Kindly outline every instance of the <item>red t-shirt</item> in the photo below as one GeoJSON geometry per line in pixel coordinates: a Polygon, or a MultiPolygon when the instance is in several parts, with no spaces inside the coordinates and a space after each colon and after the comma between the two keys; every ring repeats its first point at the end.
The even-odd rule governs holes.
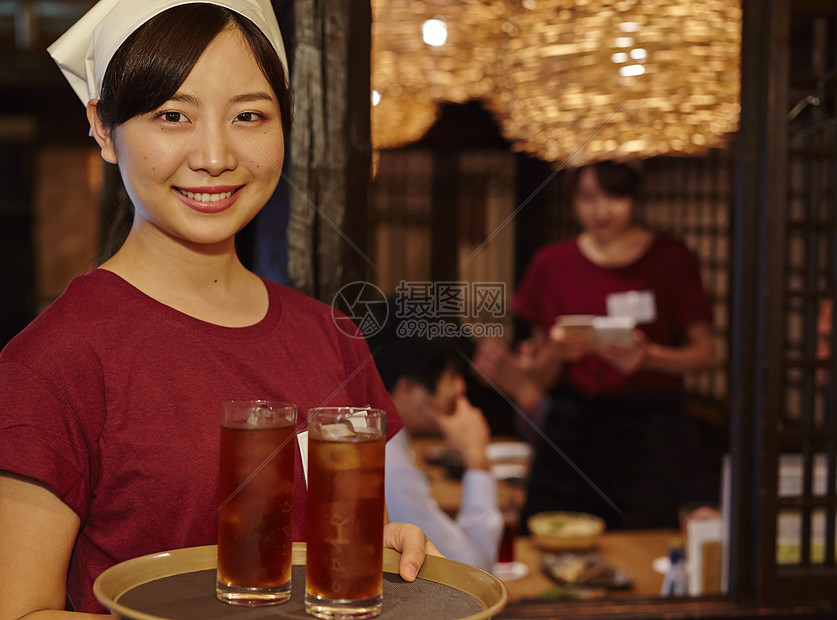
{"type": "MultiPolygon", "coordinates": [[[[615,268],[598,266],[584,256],[575,240],[559,243],[540,250],[529,265],[514,299],[514,312],[522,318],[548,331],[559,316],[584,314],[606,316],[608,295],[633,291],[652,293],[655,300],[656,320],[638,325],[649,341],[672,347],[684,345],[687,328],[694,323],[712,320],[711,306],[702,286],[698,261],[682,242],[665,235],[656,237],[644,254],[631,264],[615,268]]],[[[562,381],[588,394],[629,395],[643,393],[678,392],[682,390],[682,378],[678,376],[642,371],[628,377],[622,375],[597,356],[589,356],[567,366],[562,374],[562,381]]]]}
{"type": "MultiPolygon", "coordinates": [[[[68,593],[77,611],[105,612],[92,595],[92,583],[102,570],[125,559],[170,549],[217,543],[217,493],[220,402],[226,399],[264,398],[292,402],[298,405],[299,427],[304,427],[307,409],[327,405],[369,405],[386,410],[388,437],[403,425],[380,379],[364,339],[349,337],[336,327],[329,306],[266,280],[270,303],[266,318],[251,327],[227,328],[194,319],[150,298],[110,271],[96,270],[72,280],[67,290],[0,353],[0,468],[45,482],[80,516],[81,526],[68,573],[68,593]]],[[[305,540],[305,484],[297,450],[293,540],[305,540]]]]}

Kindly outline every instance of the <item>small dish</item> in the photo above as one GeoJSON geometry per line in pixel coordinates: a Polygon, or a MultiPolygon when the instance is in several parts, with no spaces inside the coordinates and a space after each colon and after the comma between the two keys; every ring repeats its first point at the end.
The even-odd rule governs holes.
{"type": "Polygon", "coordinates": [[[490,468],[491,473],[495,479],[502,480],[525,481],[528,472],[525,465],[516,463],[493,463],[490,468]]]}
{"type": "Polygon", "coordinates": [[[652,563],[652,569],[659,574],[666,575],[670,567],[670,561],[668,556],[661,556],[654,559],[652,563]]]}
{"type": "Polygon", "coordinates": [[[529,568],[525,563],[518,561],[514,561],[510,562],[495,563],[491,572],[494,576],[504,581],[511,581],[523,578],[529,574],[529,568]]]}
{"type": "Polygon", "coordinates": [[[545,554],[542,559],[542,569],[546,574],[560,585],[565,586],[589,588],[604,588],[610,590],[621,590],[630,588],[633,584],[632,578],[624,571],[608,564],[594,552],[559,552],[545,554]]]}
{"type": "Polygon", "coordinates": [[[572,512],[544,512],[533,515],[528,519],[527,524],[534,543],[538,547],[549,550],[579,550],[588,549],[596,545],[600,536],[605,530],[604,520],[592,514],[572,512]]]}
{"type": "Polygon", "coordinates": [[[486,455],[490,461],[523,460],[530,460],[532,453],[532,449],[531,445],[522,441],[500,441],[489,443],[486,447],[486,455]]]}

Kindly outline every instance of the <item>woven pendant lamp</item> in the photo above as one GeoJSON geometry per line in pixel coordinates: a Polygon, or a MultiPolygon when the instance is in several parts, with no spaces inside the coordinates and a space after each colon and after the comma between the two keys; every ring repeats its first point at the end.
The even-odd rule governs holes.
{"type": "Polygon", "coordinates": [[[489,0],[372,0],[372,82],[373,98],[372,119],[372,143],[375,148],[395,147],[419,139],[436,120],[438,102],[460,103],[473,99],[483,99],[495,89],[494,72],[508,38],[503,30],[513,12],[513,3],[489,0]]]}
{"type": "Polygon", "coordinates": [[[372,109],[374,147],[396,146],[418,139],[436,118],[435,103],[479,99],[495,114],[506,138],[518,149],[547,161],[562,162],[572,157],[573,166],[597,159],[643,157],[665,154],[696,154],[723,144],[737,128],[739,109],[740,7],[738,0],[597,0],[438,1],[373,0],[373,88],[380,95],[380,104],[372,109]],[[443,45],[430,45],[421,38],[421,26],[434,18],[444,22],[448,36],[443,45]]]}

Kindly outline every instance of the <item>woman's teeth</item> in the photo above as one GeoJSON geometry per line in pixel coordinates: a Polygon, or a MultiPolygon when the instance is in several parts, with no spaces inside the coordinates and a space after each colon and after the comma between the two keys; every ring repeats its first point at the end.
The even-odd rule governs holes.
{"type": "Polygon", "coordinates": [[[179,189],[180,193],[191,199],[201,202],[216,202],[227,198],[231,196],[233,192],[231,191],[220,193],[195,193],[179,189]]]}

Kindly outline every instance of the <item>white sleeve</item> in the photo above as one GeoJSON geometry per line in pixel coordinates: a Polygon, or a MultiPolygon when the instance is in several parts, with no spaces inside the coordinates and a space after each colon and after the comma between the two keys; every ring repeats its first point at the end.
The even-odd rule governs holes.
{"type": "Polygon", "coordinates": [[[463,504],[456,521],[447,515],[433,498],[428,477],[415,466],[409,444],[409,435],[402,429],[387,443],[385,481],[387,511],[391,521],[412,523],[420,527],[445,557],[487,570],[491,569],[495,560],[502,527],[502,518],[497,507],[496,484],[487,471],[467,471],[463,480],[463,504]]]}
{"type": "Polygon", "coordinates": [[[479,548],[481,556],[490,568],[496,562],[498,548],[503,528],[503,518],[499,509],[497,493],[497,482],[490,472],[472,469],[465,472],[462,482],[463,486],[462,503],[456,520],[467,537],[475,547],[479,548]]]}

